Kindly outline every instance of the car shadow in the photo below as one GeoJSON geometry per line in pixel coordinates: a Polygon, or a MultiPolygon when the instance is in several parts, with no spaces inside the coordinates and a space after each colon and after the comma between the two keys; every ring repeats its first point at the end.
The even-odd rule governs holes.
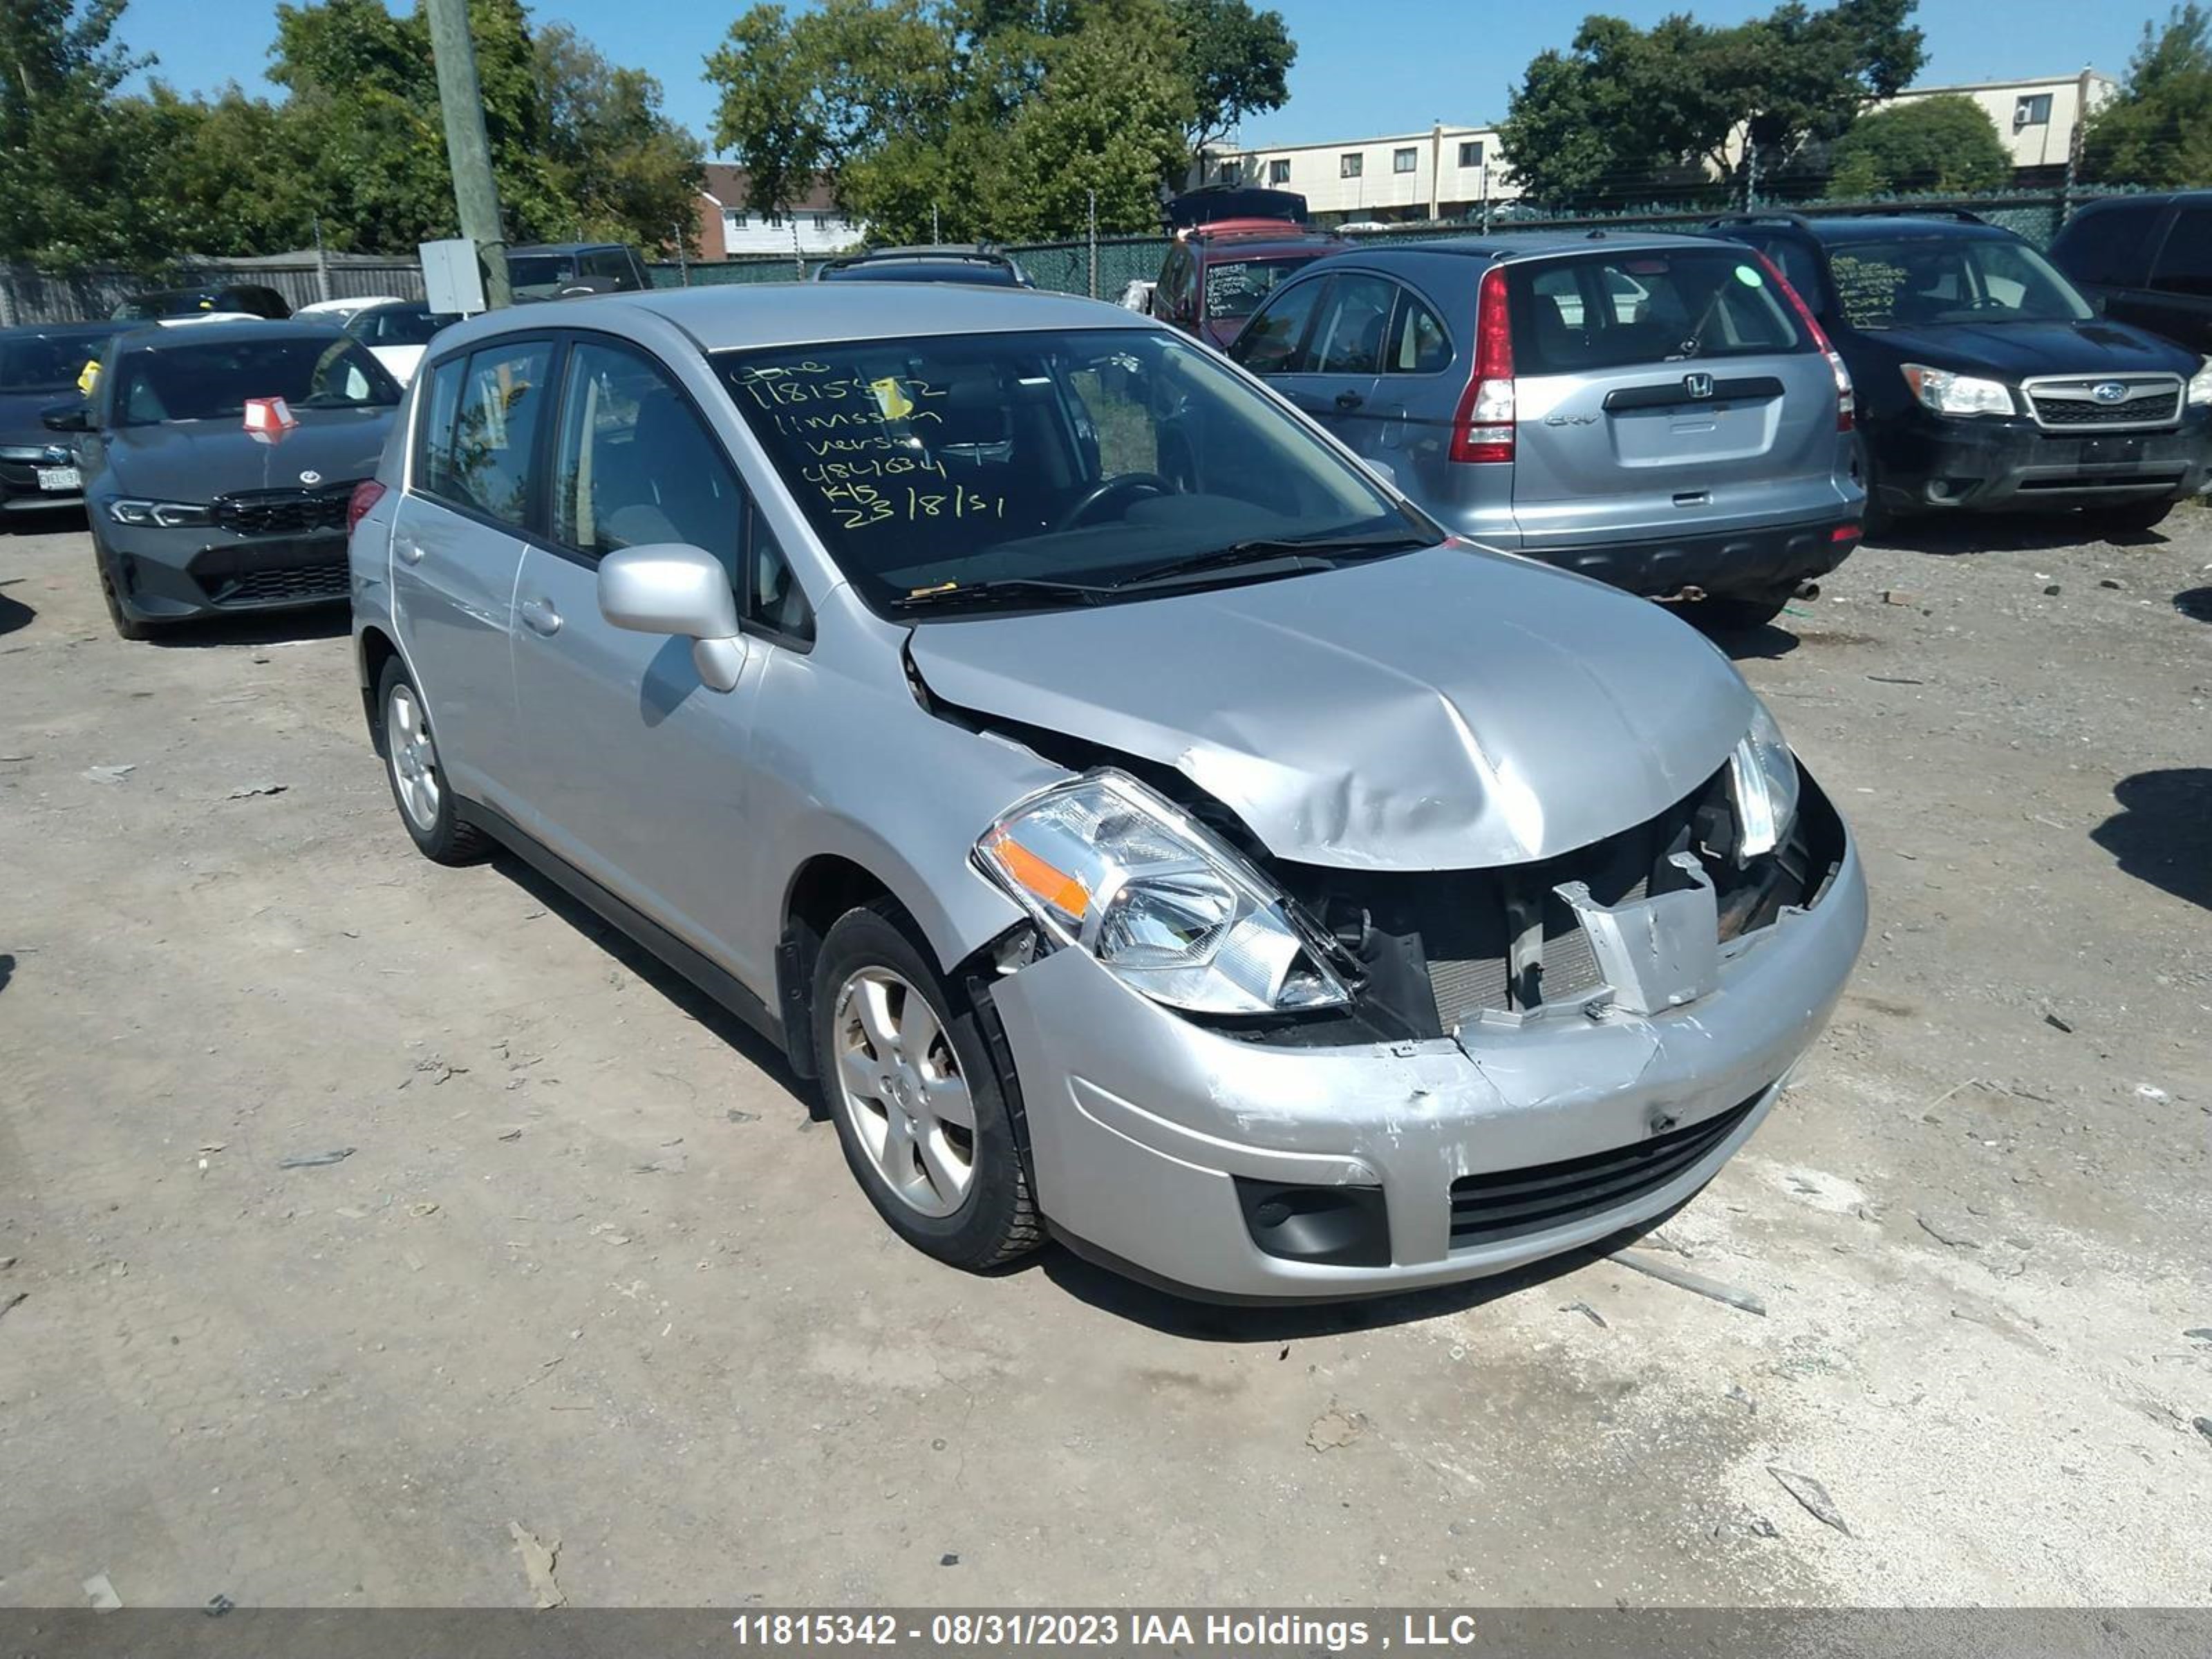
{"type": "Polygon", "coordinates": [[[0,514],[0,533],[13,535],[63,534],[85,529],[87,521],[82,506],[19,508],[0,514]]]}
{"type": "Polygon", "coordinates": [[[1802,643],[1796,634],[1771,622],[1748,628],[1729,628],[1698,619],[1694,605],[1677,612],[1735,661],[1778,659],[1798,650],[1802,643]]]}
{"type": "Polygon", "coordinates": [[[0,584],[0,637],[18,631],[35,618],[37,613],[34,608],[17,599],[4,591],[5,587],[13,584],[0,584]]]}
{"type": "Polygon", "coordinates": [[[2212,586],[2200,586],[2177,593],[2172,599],[2173,608],[2182,615],[2200,622],[2212,623],[2212,586]]]}
{"type": "Polygon", "coordinates": [[[519,857],[502,848],[495,854],[491,866],[516,884],[556,916],[597,945],[604,952],[708,1030],[790,1095],[813,1118],[822,1118],[817,1090],[793,1072],[783,1052],[774,1043],[682,975],[519,857]]]}
{"type": "Polygon", "coordinates": [[[1668,1212],[1590,1244],[1504,1273],[1413,1292],[1329,1303],[1225,1304],[1206,1302],[1128,1279],[1055,1243],[1035,1264],[1057,1288],[1103,1312],[1169,1336],[1197,1342],[1231,1344],[1290,1343],[1407,1324],[1463,1312],[1540,1285],[1598,1261],[1656,1231],[1691,1201],[1696,1194],[1668,1212]]]}
{"type": "Polygon", "coordinates": [[[12,953],[0,952],[0,991],[4,991],[11,981],[18,960],[12,953]]]}
{"type": "Polygon", "coordinates": [[[2112,793],[2121,810],[2089,832],[2092,842],[2113,856],[2121,872],[2201,907],[2212,910],[2212,769],[2183,768],[2140,773],[2118,781],[2112,793]]]}
{"type": "Polygon", "coordinates": [[[1951,557],[1992,552],[2055,550],[2100,542],[2121,548],[2162,546],[2171,539],[2160,531],[2107,531],[2086,514],[1958,514],[1911,517],[1892,521],[1866,544],[1877,549],[1951,557]]]}
{"type": "Polygon", "coordinates": [[[150,642],[169,649],[266,646],[342,637],[351,631],[351,611],[346,601],[340,600],[311,608],[273,613],[199,619],[159,627],[152,635],[150,642]]]}

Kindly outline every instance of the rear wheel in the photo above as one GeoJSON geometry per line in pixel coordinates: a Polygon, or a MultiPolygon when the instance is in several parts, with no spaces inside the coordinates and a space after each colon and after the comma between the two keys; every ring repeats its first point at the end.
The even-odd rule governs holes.
{"type": "Polygon", "coordinates": [[[1722,596],[1706,598],[1692,607],[1692,617],[1701,625],[1726,631],[1750,630],[1773,623],[1783,612],[1793,594],[1786,592],[1769,597],[1722,596]]]}
{"type": "Polygon", "coordinates": [[[458,818],[456,802],[441,763],[426,708],[403,662],[396,655],[386,664],[380,680],[379,703],[388,778],[403,823],[421,852],[435,862],[456,866],[478,861],[491,849],[482,831],[458,818]]]}
{"type": "Polygon", "coordinates": [[[2107,532],[2130,533],[2149,531],[2162,523],[2176,505],[2169,499],[2154,501],[2138,502],[2091,510],[2090,517],[2099,528],[2107,532]]]}
{"type": "Polygon", "coordinates": [[[971,1012],[957,1006],[932,964],[902,925],[903,913],[887,904],[849,910],[832,926],[821,947],[812,990],[812,1017],[822,1087],[852,1173],[885,1223],[907,1242],[949,1265],[975,1272],[998,1266],[1036,1249],[1043,1238],[996,1074],[971,1012]]]}

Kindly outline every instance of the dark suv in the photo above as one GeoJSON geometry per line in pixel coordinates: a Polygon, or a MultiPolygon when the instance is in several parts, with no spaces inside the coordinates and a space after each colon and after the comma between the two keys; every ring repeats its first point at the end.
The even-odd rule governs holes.
{"type": "Polygon", "coordinates": [[[1277,283],[1319,258],[1342,251],[1350,245],[1333,234],[1315,232],[1291,221],[1231,218],[1197,226],[1180,233],[1170,248],[1151,301],[1152,314],[1218,348],[1228,346],[1277,283]]]}
{"type": "Polygon", "coordinates": [[[290,306],[277,291],[262,284],[229,283],[140,293],[118,302],[111,314],[114,319],[143,321],[191,316],[208,313],[242,313],[271,320],[283,320],[290,316],[290,306]]]}
{"type": "Polygon", "coordinates": [[[1714,222],[1725,235],[1763,251],[1813,308],[1848,367],[1858,398],[1858,466],[1868,491],[1869,525],[1887,512],[2086,508],[2115,528],[2148,528],[2212,477],[2212,374],[2195,354],[2140,329],[2099,317],[2080,292],[2030,244],[2012,231],[1963,215],[1812,217],[1780,214],[1714,222]]]}
{"type": "Polygon", "coordinates": [[[635,249],[620,244],[571,243],[528,246],[510,249],[507,258],[513,299],[521,301],[578,297],[603,293],[644,291],[653,285],[635,249]]]}
{"type": "Polygon", "coordinates": [[[815,273],[816,281],[868,281],[955,283],[990,286],[1028,288],[1035,284],[1012,256],[986,244],[884,247],[827,260],[815,273]]]}
{"type": "Polygon", "coordinates": [[[2051,259],[2110,318],[2143,326],[2199,352],[2212,352],[2212,191],[2136,195],[2090,203],[2076,211],[2059,232],[2050,250],[2051,259]]]}

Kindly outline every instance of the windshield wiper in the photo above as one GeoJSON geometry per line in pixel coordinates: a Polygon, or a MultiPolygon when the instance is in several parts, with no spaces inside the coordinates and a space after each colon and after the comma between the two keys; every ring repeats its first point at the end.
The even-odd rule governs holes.
{"type": "Polygon", "coordinates": [[[945,606],[975,606],[1034,604],[1042,600],[1091,605],[1112,590],[1091,585],[1037,578],[1000,578],[965,584],[949,584],[912,592],[892,602],[900,612],[945,606]]]}
{"type": "Polygon", "coordinates": [[[1372,555],[1430,544],[1429,538],[1407,530],[1357,535],[1251,538],[1146,568],[1112,584],[1111,591],[1121,591],[1163,580],[1285,556],[1308,560],[1302,568],[1325,568],[1347,556],[1372,555]]]}

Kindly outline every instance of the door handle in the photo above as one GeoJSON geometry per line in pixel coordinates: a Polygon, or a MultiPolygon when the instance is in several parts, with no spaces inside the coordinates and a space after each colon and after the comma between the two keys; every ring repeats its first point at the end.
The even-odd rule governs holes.
{"type": "Polygon", "coordinates": [[[1360,392],[1346,389],[1336,394],[1334,399],[1334,405],[1339,410],[1349,411],[1360,408],[1365,400],[1360,392]]]}
{"type": "Polygon", "coordinates": [[[525,624],[539,635],[548,637],[556,635],[562,625],[557,611],[550,601],[541,599],[532,599],[523,602],[519,609],[525,624]]]}
{"type": "Polygon", "coordinates": [[[404,539],[395,542],[396,550],[400,558],[411,565],[419,563],[424,556],[424,550],[421,545],[410,540],[404,539]]]}

